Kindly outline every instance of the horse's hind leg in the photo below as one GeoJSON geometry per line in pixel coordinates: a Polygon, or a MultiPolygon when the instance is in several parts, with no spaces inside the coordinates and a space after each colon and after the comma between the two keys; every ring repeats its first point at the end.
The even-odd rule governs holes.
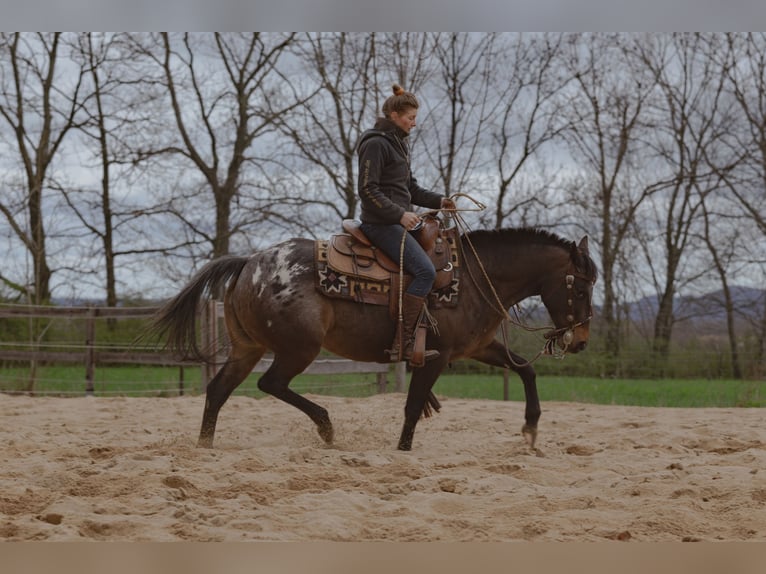
{"type": "Polygon", "coordinates": [[[221,408],[234,390],[246,378],[263,355],[266,350],[261,347],[253,348],[233,346],[226,362],[206,387],[206,398],[201,427],[198,444],[199,447],[212,448],[218,415],[221,408]]]}
{"type": "Polygon", "coordinates": [[[289,384],[292,379],[306,368],[312,361],[317,353],[313,353],[309,358],[306,353],[301,356],[277,354],[272,365],[261,378],[258,382],[259,389],[299,409],[310,417],[312,421],[316,424],[319,435],[327,444],[332,444],[334,432],[327,410],[290,389],[289,384]]]}

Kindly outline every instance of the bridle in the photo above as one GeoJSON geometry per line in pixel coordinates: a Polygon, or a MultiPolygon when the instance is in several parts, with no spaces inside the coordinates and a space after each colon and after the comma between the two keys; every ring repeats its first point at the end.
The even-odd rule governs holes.
{"type": "Polygon", "coordinates": [[[592,297],[589,297],[587,315],[583,320],[575,323],[574,308],[574,293],[573,293],[575,277],[585,281],[593,281],[589,278],[573,271],[565,275],[565,281],[567,292],[567,299],[568,311],[566,318],[568,325],[557,329],[553,329],[543,334],[546,341],[544,349],[545,354],[556,355],[555,343],[560,338],[564,347],[561,351],[561,356],[565,355],[574,338],[574,330],[577,328],[590,322],[592,318],[592,297]]]}
{"type": "MultiPolygon", "coordinates": [[[[512,323],[528,331],[538,331],[546,328],[531,328],[519,321],[514,321],[502,304],[498,295],[468,235],[464,233],[470,247],[486,282],[494,298],[497,308],[480,287],[470,268],[466,264],[466,271],[483,298],[504,317],[500,328],[507,357],[510,364],[517,368],[522,368],[530,365],[543,355],[551,355],[557,358],[563,358],[574,339],[574,332],[576,328],[589,323],[592,318],[592,292],[588,302],[587,318],[576,323],[574,313],[574,296],[573,292],[575,277],[594,284],[596,280],[578,272],[571,261],[564,279],[567,291],[567,298],[568,312],[566,316],[569,325],[563,327],[549,330],[544,334],[545,342],[542,350],[533,358],[523,363],[519,363],[515,361],[510,350],[507,329],[507,325],[512,323]],[[563,344],[563,349],[557,350],[556,343],[560,336],[563,344]]],[[[455,222],[464,232],[468,231],[468,227],[458,211],[470,211],[463,209],[459,210],[441,209],[445,213],[454,218],[455,222]]],[[[466,194],[456,194],[450,197],[456,198],[462,195],[477,205],[479,212],[486,207],[466,194]]]]}

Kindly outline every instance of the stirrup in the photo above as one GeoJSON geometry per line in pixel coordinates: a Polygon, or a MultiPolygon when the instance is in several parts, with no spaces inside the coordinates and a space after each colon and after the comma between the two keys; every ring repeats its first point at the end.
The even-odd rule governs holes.
{"type": "Polygon", "coordinates": [[[420,353],[414,351],[408,359],[405,354],[404,360],[407,360],[410,366],[416,368],[424,366],[428,361],[438,358],[440,356],[440,352],[437,350],[426,350],[420,353]]]}
{"type": "Polygon", "coordinates": [[[405,360],[403,354],[398,349],[385,349],[384,352],[389,356],[389,362],[394,363],[399,362],[405,360]],[[400,353],[402,354],[400,358],[400,353]]]}
{"type": "Polygon", "coordinates": [[[406,349],[402,351],[400,357],[400,351],[396,349],[386,349],[385,352],[389,357],[389,362],[396,363],[396,362],[405,361],[414,367],[418,367],[423,366],[426,362],[439,357],[441,353],[437,350],[433,349],[424,350],[419,354],[414,349],[407,353],[406,349]]]}
{"type": "Polygon", "coordinates": [[[438,350],[427,350],[426,345],[427,327],[421,323],[417,328],[412,338],[405,347],[405,357],[409,362],[412,367],[423,367],[427,361],[437,358],[440,354],[438,350]]]}

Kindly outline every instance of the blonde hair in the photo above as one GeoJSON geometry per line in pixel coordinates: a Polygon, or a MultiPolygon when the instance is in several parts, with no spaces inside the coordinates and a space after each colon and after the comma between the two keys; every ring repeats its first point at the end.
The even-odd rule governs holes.
{"type": "Polygon", "coordinates": [[[405,91],[399,84],[395,83],[392,85],[393,90],[393,94],[386,99],[382,107],[382,112],[386,118],[390,118],[391,112],[401,113],[407,109],[412,108],[417,109],[419,106],[418,100],[413,93],[405,91]]]}

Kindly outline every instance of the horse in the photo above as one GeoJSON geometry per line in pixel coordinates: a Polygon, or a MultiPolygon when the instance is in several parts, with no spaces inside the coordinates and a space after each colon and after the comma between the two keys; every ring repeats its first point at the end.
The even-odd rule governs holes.
{"type": "MultiPolygon", "coordinates": [[[[208,262],[175,297],[158,309],[150,329],[165,341],[165,346],[186,359],[203,361],[208,358],[196,341],[196,313],[202,302],[224,291],[224,316],[229,342],[227,359],[207,386],[198,446],[212,448],[220,408],[268,350],[273,354],[273,362],[257,383],[259,389],[301,410],[313,421],[322,440],[332,445],[335,430],[326,409],[289,388],[291,380],[307,368],[323,349],[355,361],[389,363],[388,348],[396,327],[387,307],[328,297],[315,287],[315,239],[293,238],[246,256],[226,255],[208,262]]],[[[510,308],[528,297],[539,296],[556,328],[546,333],[548,352],[577,353],[586,348],[590,332],[593,288],[598,271],[589,254],[587,235],[578,242],[568,241],[549,231],[533,228],[509,228],[466,231],[458,235],[462,272],[458,305],[430,310],[439,330],[427,334],[427,348],[439,350],[439,357],[413,369],[404,407],[404,420],[397,449],[411,451],[417,422],[441,407],[431,389],[449,362],[465,357],[516,372],[526,391],[523,436],[534,449],[541,411],[533,365],[495,337],[510,308]]]]}

